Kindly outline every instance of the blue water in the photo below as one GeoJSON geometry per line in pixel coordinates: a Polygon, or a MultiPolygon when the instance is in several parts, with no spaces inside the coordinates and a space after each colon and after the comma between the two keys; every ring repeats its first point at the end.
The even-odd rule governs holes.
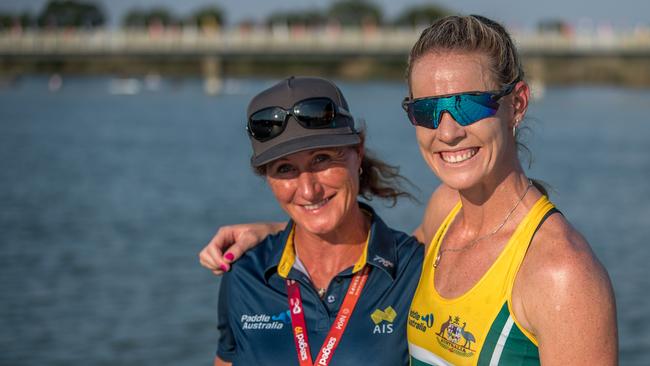
{"type": "MultiPolygon", "coordinates": [[[[218,279],[198,266],[197,253],[220,225],[252,220],[285,218],[262,181],[251,173],[248,163],[250,148],[243,128],[245,107],[251,96],[271,82],[266,80],[227,80],[222,96],[205,96],[200,79],[164,80],[158,90],[143,89],[134,96],[109,94],[110,78],[65,78],[61,91],[48,92],[46,77],[26,77],[0,92],[0,365],[195,365],[211,363],[216,345],[216,312],[218,279]]],[[[611,275],[617,296],[622,365],[642,365],[650,363],[650,244],[650,91],[603,87],[548,88],[544,97],[532,104],[527,122],[532,130],[527,142],[534,155],[531,175],[550,183],[553,200],[589,241],[611,275]]],[[[423,202],[438,182],[420,158],[413,132],[399,105],[406,90],[400,82],[340,82],[354,113],[368,121],[368,146],[382,158],[401,167],[403,173],[419,186],[418,196],[423,202]]],[[[418,225],[424,207],[405,200],[392,210],[375,201],[374,206],[394,226],[408,232],[418,225]]],[[[564,324],[570,332],[571,318],[564,324]]]]}

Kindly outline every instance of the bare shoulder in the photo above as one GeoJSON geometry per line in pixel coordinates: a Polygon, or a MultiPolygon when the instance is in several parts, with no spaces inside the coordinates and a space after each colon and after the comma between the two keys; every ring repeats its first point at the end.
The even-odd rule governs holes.
{"type": "Polygon", "coordinates": [[[540,344],[540,356],[550,364],[560,363],[569,364],[616,364],[617,349],[616,309],[612,286],[606,270],[598,260],[584,237],[560,214],[553,214],[542,225],[533,239],[516,279],[512,295],[515,316],[525,328],[535,335],[540,344]],[[566,351],[566,344],[578,345],[572,347],[570,352],[566,351]]]}
{"type": "Polygon", "coordinates": [[[457,191],[449,187],[444,184],[440,184],[432,194],[427,204],[421,224],[414,233],[418,240],[428,245],[435,234],[437,230],[448,214],[459,201],[459,196],[457,191]]]}
{"type": "Polygon", "coordinates": [[[581,283],[585,281],[596,284],[609,283],[609,278],[606,271],[593,252],[588,242],[560,213],[552,215],[544,222],[535,235],[532,241],[520,272],[522,278],[528,283],[546,284],[556,286],[575,286],[576,282],[581,283]]]}

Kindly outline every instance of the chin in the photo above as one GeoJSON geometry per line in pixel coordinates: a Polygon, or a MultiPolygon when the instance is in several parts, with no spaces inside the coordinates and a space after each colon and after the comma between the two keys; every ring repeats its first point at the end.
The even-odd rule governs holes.
{"type": "Polygon", "coordinates": [[[325,235],[335,231],[337,226],[331,222],[298,222],[298,225],[302,227],[306,231],[312,234],[319,235],[325,235]]]}
{"type": "Polygon", "coordinates": [[[469,189],[482,183],[488,175],[488,171],[480,159],[474,159],[455,165],[448,163],[438,157],[434,162],[434,173],[444,184],[458,191],[469,189]]]}
{"type": "Polygon", "coordinates": [[[482,179],[474,172],[451,172],[442,170],[437,170],[436,173],[437,176],[444,184],[453,189],[459,191],[465,190],[474,187],[482,182],[482,179]]]}
{"type": "Polygon", "coordinates": [[[314,234],[321,235],[326,234],[333,231],[337,229],[338,224],[338,220],[333,216],[331,212],[322,212],[315,215],[306,214],[302,213],[296,215],[295,214],[293,218],[297,225],[301,227],[308,232],[314,234]]]}

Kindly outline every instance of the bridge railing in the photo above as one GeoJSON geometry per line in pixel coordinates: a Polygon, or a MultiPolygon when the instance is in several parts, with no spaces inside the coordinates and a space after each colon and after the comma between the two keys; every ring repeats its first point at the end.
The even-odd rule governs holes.
{"type": "MultiPolygon", "coordinates": [[[[280,28],[272,29],[232,30],[208,33],[192,28],[151,31],[118,30],[37,32],[39,31],[26,31],[18,33],[0,32],[0,56],[97,55],[160,55],[207,54],[225,57],[240,54],[275,54],[279,55],[294,54],[326,54],[330,55],[345,54],[372,55],[406,55],[420,33],[410,29],[373,29],[369,30],[327,29],[312,30],[280,28]]],[[[650,32],[572,35],[525,33],[514,32],[513,36],[522,53],[552,54],[557,53],[597,53],[650,55],[650,32]]]]}

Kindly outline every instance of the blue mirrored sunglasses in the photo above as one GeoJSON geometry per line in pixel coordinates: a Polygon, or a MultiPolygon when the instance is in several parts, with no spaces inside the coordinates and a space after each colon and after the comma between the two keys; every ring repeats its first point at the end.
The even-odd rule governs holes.
{"type": "Polygon", "coordinates": [[[448,112],[459,125],[464,126],[470,125],[482,119],[489,117],[494,116],[498,110],[499,106],[498,100],[504,96],[511,93],[520,78],[505,86],[499,91],[490,91],[488,92],[476,91],[413,99],[406,97],[402,103],[402,107],[407,113],[409,119],[413,125],[433,129],[438,129],[443,112],[448,112]]]}

